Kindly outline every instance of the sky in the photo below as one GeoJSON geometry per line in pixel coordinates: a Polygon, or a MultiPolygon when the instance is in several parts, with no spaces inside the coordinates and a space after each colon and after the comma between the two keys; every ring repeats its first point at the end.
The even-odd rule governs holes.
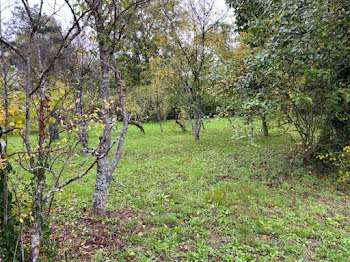
{"type": "MultiPolygon", "coordinates": [[[[64,0],[44,0],[44,4],[43,9],[45,13],[50,14],[54,10],[54,6],[56,6],[57,16],[56,14],[55,18],[60,21],[62,26],[66,29],[68,27],[69,23],[72,18],[70,14],[70,10],[68,8],[65,4],[64,0]]],[[[2,21],[2,22],[6,22],[11,16],[11,7],[15,3],[19,1],[17,0],[0,0],[1,7],[2,21]]],[[[220,13],[222,12],[226,12],[227,8],[225,2],[225,0],[215,0],[215,4],[216,8],[220,13]]],[[[30,7],[40,3],[40,0],[29,0],[30,7]]],[[[232,13],[229,13],[229,16],[232,16],[232,13]]]]}

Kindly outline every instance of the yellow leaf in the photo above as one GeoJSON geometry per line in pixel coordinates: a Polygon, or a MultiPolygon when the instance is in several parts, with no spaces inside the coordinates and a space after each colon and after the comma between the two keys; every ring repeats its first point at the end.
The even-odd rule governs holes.
{"type": "Polygon", "coordinates": [[[53,124],[56,123],[56,119],[52,117],[49,118],[49,123],[53,124]]]}

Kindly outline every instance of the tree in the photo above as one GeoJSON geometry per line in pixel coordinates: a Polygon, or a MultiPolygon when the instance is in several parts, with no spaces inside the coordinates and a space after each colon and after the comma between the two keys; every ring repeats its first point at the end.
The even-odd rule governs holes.
{"type": "Polygon", "coordinates": [[[202,98],[205,92],[204,88],[204,81],[205,75],[208,71],[215,57],[210,46],[210,35],[219,25],[223,17],[214,14],[214,9],[215,1],[184,1],[179,4],[174,2],[170,13],[164,11],[164,15],[169,19],[170,29],[165,31],[163,40],[164,52],[167,56],[167,63],[178,76],[179,81],[174,89],[190,123],[195,140],[199,140],[203,114],[202,103],[202,98]]]}
{"type": "Polygon", "coordinates": [[[149,4],[140,6],[135,12],[133,20],[129,30],[129,37],[124,41],[128,51],[125,58],[126,65],[123,71],[125,78],[127,103],[131,118],[130,124],[136,124],[142,131],[140,122],[145,121],[154,120],[158,121],[162,133],[162,119],[165,118],[170,108],[166,88],[155,83],[155,76],[156,72],[152,68],[152,61],[161,57],[158,41],[159,36],[168,25],[167,20],[162,14],[162,10],[166,12],[170,9],[169,1],[158,0],[160,1],[151,1],[149,4]]]}
{"type": "Polygon", "coordinates": [[[295,127],[300,136],[303,147],[305,163],[309,163],[316,152],[315,147],[319,130],[325,120],[325,116],[336,113],[348,119],[347,113],[341,113],[347,106],[347,94],[345,90],[348,82],[348,77],[339,77],[343,71],[348,71],[347,67],[340,69],[339,65],[347,64],[349,57],[345,47],[349,45],[349,39],[346,35],[349,8],[349,4],[339,1],[303,1],[295,0],[286,2],[277,1],[228,1],[236,9],[239,28],[247,33],[247,41],[254,50],[247,64],[247,74],[243,75],[242,82],[248,82],[250,74],[254,74],[260,86],[268,85],[269,93],[274,95],[269,98],[291,125],[295,127]]]}
{"type": "Polygon", "coordinates": [[[134,13],[140,4],[147,2],[139,0],[122,2],[124,1],[104,1],[92,0],[94,1],[85,0],[86,4],[91,8],[97,6],[93,13],[94,21],[90,26],[95,30],[99,56],[101,77],[100,94],[102,105],[102,113],[103,133],[100,139],[101,148],[97,158],[97,170],[93,206],[93,211],[96,215],[105,216],[107,194],[113,178],[113,174],[118,165],[121,155],[128,126],[128,117],[124,100],[123,87],[121,72],[117,63],[118,61],[117,53],[122,52],[125,48],[123,39],[128,38],[128,28],[134,13]],[[123,121],[123,128],[120,137],[117,134],[117,138],[112,144],[111,137],[111,133],[117,122],[116,117],[113,117],[112,106],[114,102],[110,95],[112,84],[109,78],[109,71],[113,72],[114,78],[114,83],[117,89],[119,104],[123,121]],[[112,161],[109,160],[109,153],[112,146],[117,143],[117,150],[112,161]]]}
{"type": "MultiPolygon", "coordinates": [[[[47,133],[47,126],[57,120],[51,118],[51,114],[67,97],[65,90],[55,90],[50,84],[49,77],[53,70],[57,61],[61,58],[63,52],[81,31],[80,23],[82,19],[90,10],[86,10],[78,15],[67,0],[66,4],[72,12],[73,22],[64,34],[60,29],[59,42],[52,51],[54,55],[46,56],[40,45],[44,33],[52,27],[52,16],[48,16],[43,13],[44,0],[40,0],[40,5],[32,7],[27,0],[23,0],[22,5],[14,7],[20,12],[19,21],[16,16],[12,22],[16,30],[12,30],[12,35],[7,39],[1,35],[0,43],[11,52],[15,60],[15,66],[25,81],[19,81],[19,88],[23,86],[24,91],[18,92],[18,116],[12,125],[21,130],[25,151],[15,152],[12,156],[17,156],[20,167],[32,174],[31,198],[31,217],[30,247],[31,253],[30,261],[37,261],[39,256],[40,243],[42,231],[42,226],[45,221],[43,211],[49,199],[61,188],[86,174],[95,163],[84,172],[79,173],[77,177],[62,184],[59,184],[65,164],[57,174],[54,162],[65,153],[68,159],[64,159],[67,163],[74,147],[74,143],[65,145],[55,144],[49,137],[47,133]],[[54,188],[50,191],[46,186],[47,174],[52,174],[55,181],[54,188]],[[31,133],[33,129],[32,122],[35,119],[38,132],[36,136],[38,142],[35,146],[31,133]],[[57,91],[60,96],[57,104],[50,99],[50,94],[57,91]]],[[[10,104],[6,104],[8,113],[10,104]]]]}

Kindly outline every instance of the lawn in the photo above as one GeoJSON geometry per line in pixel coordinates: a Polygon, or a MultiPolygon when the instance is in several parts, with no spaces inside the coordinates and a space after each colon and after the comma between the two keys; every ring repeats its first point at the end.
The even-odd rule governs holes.
{"type": "Polygon", "coordinates": [[[246,139],[232,140],[233,130],[226,119],[211,119],[202,133],[200,141],[194,141],[191,131],[184,135],[172,120],[164,123],[164,134],[160,133],[158,124],[148,123],[144,125],[145,135],[132,125],[129,130],[121,162],[115,174],[116,179],[128,187],[124,188],[113,182],[108,201],[108,215],[103,220],[90,215],[94,185],[94,171],[78,182],[69,186],[56,195],[51,223],[53,230],[49,240],[54,246],[47,258],[53,260],[78,261],[86,260],[101,261],[350,261],[350,205],[349,192],[338,185],[335,178],[320,177],[307,167],[301,167],[291,151],[295,146],[288,134],[280,134],[280,130],[274,129],[270,137],[264,137],[258,133],[254,145],[246,139]]]}

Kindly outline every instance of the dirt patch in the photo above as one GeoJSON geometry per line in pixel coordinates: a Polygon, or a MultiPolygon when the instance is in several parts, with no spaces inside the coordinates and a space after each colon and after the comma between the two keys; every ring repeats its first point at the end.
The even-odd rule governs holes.
{"type": "Polygon", "coordinates": [[[58,244],[60,250],[65,250],[65,253],[72,257],[79,257],[79,259],[87,259],[102,249],[106,249],[112,253],[117,250],[123,250],[128,240],[128,237],[137,232],[137,227],[134,230],[126,229],[122,226],[126,221],[130,221],[140,216],[144,212],[131,207],[127,207],[120,210],[108,211],[105,218],[97,218],[92,216],[90,212],[85,212],[81,218],[66,222],[62,225],[53,225],[52,229],[58,233],[52,235],[52,240],[58,244]]]}
{"type": "Polygon", "coordinates": [[[350,198],[346,197],[343,197],[342,201],[337,201],[330,197],[326,198],[321,198],[317,200],[317,204],[319,204],[327,208],[327,209],[334,208],[338,208],[342,209],[348,207],[350,204],[350,198]]]}

